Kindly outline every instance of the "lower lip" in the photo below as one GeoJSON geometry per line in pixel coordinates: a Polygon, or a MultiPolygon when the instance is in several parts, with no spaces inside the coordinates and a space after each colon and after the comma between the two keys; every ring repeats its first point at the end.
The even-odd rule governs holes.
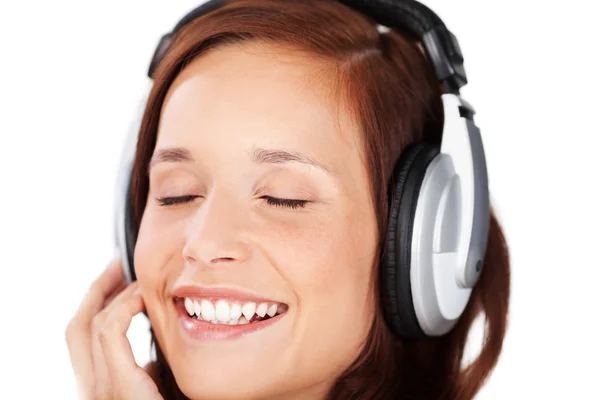
{"type": "Polygon", "coordinates": [[[286,313],[285,312],[269,319],[256,322],[238,325],[215,324],[194,318],[189,317],[183,305],[175,303],[174,304],[178,314],[180,324],[183,329],[192,339],[201,341],[218,340],[232,340],[237,339],[249,334],[266,328],[272,325],[281,319],[286,313]]]}

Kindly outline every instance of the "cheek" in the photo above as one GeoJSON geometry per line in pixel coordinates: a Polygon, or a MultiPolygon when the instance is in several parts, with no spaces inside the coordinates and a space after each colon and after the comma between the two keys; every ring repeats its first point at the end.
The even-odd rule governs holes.
{"type": "MultiPolygon", "coordinates": [[[[285,272],[299,296],[301,302],[305,305],[321,302],[324,308],[331,303],[345,301],[351,304],[364,306],[367,296],[371,291],[371,281],[376,241],[375,221],[368,215],[349,217],[334,214],[328,217],[320,219],[306,230],[299,230],[295,238],[289,238],[288,245],[291,249],[287,259],[293,259],[293,267],[285,272]]],[[[351,313],[361,312],[361,309],[354,309],[351,313]]],[[[344,313],[344,309],[337,312],[344,313]]]]}
{"type": "Polygon", "coordinates": [[[311,373],[334,374],[347,367],[358,354],[369,331],[374,315],[373,288],[373,265],[377,238],[374,218],[368,215],[350,218],[346,218],[334,214],[329,218],[325,218],[305,229],[299,229],[285,237],[288,251],[280,257],[287,259],[277,263],[286,266],[281,272],[298,298],[296,336],[299,345],[295,350],[295,361],[311,373]],[[322,356],[327,356],[327,362],[322,362],[322,356]]]}
{"type": "Polygon", "coordinates": [[[148,207],[141,222],[134,254],[134,263],[137,279],[144,294],[144,300],[148,316],[159,344],[164,349],[168,348],[168,337],[165,336],[169,326],[169,320],[167,312],[169,299],[165,297],[166,289],[170,287],[180,272],[181,265],[180,260],[182,247],[179,243],[181,236],[181,229],[175,224],[168,224],[161,220],[155,210],[148,207]]]}
{"type": "Polygon", "coordinates": [[[144,292],[148,293],[154,290],[159,290],[161,286],[164,287],[167,278],[167,274],[174,272],[167,268],[172,262],[172,260],[181,257],[181,252],[182,230],[177,223],[167,223],[161,219],[156,211],[151,207],[145,213],[141,223],[136,244],[134,256],[134,262],[136,274],[139,282],[144,292]]]}

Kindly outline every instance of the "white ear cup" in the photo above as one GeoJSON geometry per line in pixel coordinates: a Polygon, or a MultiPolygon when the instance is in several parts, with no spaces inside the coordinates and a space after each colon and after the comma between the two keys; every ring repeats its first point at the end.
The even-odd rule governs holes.
{"type": "Polygon", "coordinates": [[[444,94],[445,122],[441,152],[428,166],[421,186],[414,218],[411,248],[411,267],[410,276],[415,314],[424,333],[431,336],[440,336],[450,331],[463,313],[480,272],[475,270],[477,263],[473,264],[471,258],[474,254],[477,261],[482,260],[485,253],[489,215],[487,175],[479,131],[471,120],[466,119],[460,107],[471,108],[457,96],[452,94],[444,94]]]}
{"type": "Polygon", "coordinates": [[[443,335],[452,329],[465,308],[472,289],[463,289],[458,286],[454,273],[458,259],[457,252],[459,241],[459,226],[461,214],[460,201],[460,181],[455,173],[451,159],[448,155],[440,154],[432,162],[427,170],[421,188],[414,219],[411,249],[411,270],[410,275],[415,313],[422,329],[429,336],[443,335]]]}
{"type": "Polygon", "coordinates": [[[461,211],[459,225],[459,244],[457,250],[457,260],[454,271],[458,285],[464,288],[472,288],[476,284],[482,269],[482,264],[486,249],[490,215],[487,170],[485,156],[480,131],[472,119],[464,117],[463,113],[474,113],[473,108],[463,99],[459,96],[454,94],[443,94],[442,98],[444,106],[445,121],[442,139],[441,152],[450,156],[456,172],[460,180],[460,205],[461,211]]]}

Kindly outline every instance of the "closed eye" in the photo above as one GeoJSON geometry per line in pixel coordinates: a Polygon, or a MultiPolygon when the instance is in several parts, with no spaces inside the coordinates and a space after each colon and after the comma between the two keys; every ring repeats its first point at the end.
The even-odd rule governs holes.
{"type": "Polygon", "coordinates": [[[168,206],[180,204],[188,203],[201,196],[193,195],[185,195],[187,196],[168,197],[158,198],[156,199],[160,206],[168,206]]]}
{"type": "MultiPolygon", "coordinates": [[[[285,199],[277,198],[269,196],[263,196],[262,199],[266,201],[268,205],[293,209],[304,208],[309,201],[308,200],[292,199],[285,199]]],[[[168,197],[157,198],[156,200],[160,206],[170,206],[187,203],[191,202],[201,196],[193,195],[188,195],[184,196],[168,197]]]]}
{"type": "Polygon", "coordinates": [[[284,207],[293,209],[302,208],[309,202],[308,200],[290,199],[284,199],[276,198],[268,196],[261,197],[270,205],[278,207],[284,207]]]}

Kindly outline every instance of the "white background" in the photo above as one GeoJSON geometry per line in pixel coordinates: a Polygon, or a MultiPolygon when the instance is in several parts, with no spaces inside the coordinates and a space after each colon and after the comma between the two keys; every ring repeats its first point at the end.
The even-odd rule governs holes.
{"type": "MultiPolygon", "coordinates": [[[[114,186],[121,147],[134,110],[146,84],[145,73],[157,39],[197,3],[191,0],[179,1],[4,1],[0,5],[0,240],[2,275],[0,279],[0,398],[76,398],[75,384],[64,339],[64,329],[92,280],[101,272],[112,255],[112,221],[114,186]]],[[[505,228],[512,254],[512,289],[510,327],[499,365],[481,393],[479,399],[576,398],[600,398],[597,380],[600,353],[598,319],[600,264],[599,168],[598,164],[600,100],[597,5],[591,1],[550,2],[530,1],[425,0],[461,41],[470,83],[462,93],[476,107],[488,158],[492,200],[505,228]]],[[[148,360],[149,337],[145,320],[139,315],[129,333],[138,362],[148,360]]],[[[469,350],[477,350],[475,340],[469,350]]]]}

